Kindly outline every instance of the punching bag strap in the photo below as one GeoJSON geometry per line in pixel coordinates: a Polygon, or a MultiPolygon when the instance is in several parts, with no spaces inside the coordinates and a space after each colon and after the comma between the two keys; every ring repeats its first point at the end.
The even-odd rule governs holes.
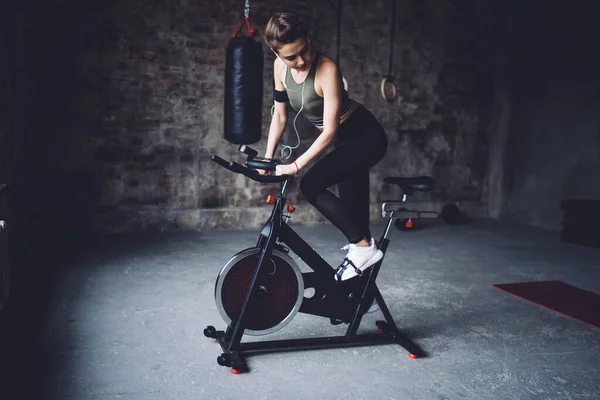
{"type": "Polygon", "coordinates": [[[249,19],[250,9],[250,2],[251,1],[247,0],[245,2],[244,19],[241,21],[233,35],[234,38],[237,37],[244,25],[245,23],[247,28],[249,37],[253,37],[254,35],[254,29],[251,25],[250,18],[249,19]]]}

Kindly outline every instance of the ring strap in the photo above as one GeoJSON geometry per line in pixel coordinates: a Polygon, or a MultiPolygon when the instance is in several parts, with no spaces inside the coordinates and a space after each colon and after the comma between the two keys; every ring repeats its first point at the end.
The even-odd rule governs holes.
{"type": "Polygon", "coordinates": [[[390,102],[394,101],[397,97],[397,88],[393,80],[392,76],[388,75],[382,80],[381,85],[381,92],[382,96],[386,101],[390,102]],[[391,97],[388,97],[387,93],[386,92],[386,84],[389,84],[387,83],[391,84],[391,91],[392,89],[391,97]]]}

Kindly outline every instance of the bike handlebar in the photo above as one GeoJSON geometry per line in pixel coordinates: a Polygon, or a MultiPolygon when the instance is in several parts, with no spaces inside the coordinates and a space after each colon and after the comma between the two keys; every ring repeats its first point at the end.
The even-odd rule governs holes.
{"type": "Polygon", "coordinates": [[[229,162],[214,154],[210,159],[225,168],[235,173],[242,174],[251,179],[258,182],[267,183],[277,183],[284,182],[292,177],[289,175],[263,175],[259,174],[256,170],[243,166],[233,161],[229,162]]]}

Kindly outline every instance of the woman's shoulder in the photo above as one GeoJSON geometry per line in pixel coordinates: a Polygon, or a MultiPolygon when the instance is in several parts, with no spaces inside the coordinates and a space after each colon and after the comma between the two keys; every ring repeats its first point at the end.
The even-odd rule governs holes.
{"type": "Polygon", "coordinates": [[[275,57],[273,64],[274,71],[277,72],[277,71],[281,72],[285,66],[285,65],[282,60],[278,58],[280,57],[275,57]]]}
{"type": "Polygon", "coordinates": [[[319,54],[317,69],[319,73],[323,72],[327,73],[336,72],[337,68],[337,66],[334,60],[327,56],[322,54],[319,54]]]}
{"type": "Polygon", "coordinates": [[[274,61],[273,68],[274,75],[277,79],[281,80],[285,68],[285,64],[278,58],[276,57],[274,61]]]}

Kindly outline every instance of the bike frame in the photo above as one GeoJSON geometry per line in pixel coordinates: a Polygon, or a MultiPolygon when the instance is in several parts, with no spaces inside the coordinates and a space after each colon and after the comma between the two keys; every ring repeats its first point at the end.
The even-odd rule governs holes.
{"type": "MultiPolygon", "coordinates": [[[[281,190],[275,202],[271,215],[261,231],[257,244],[260,249],[259,257],[249,290],[243,303],[239,317],[231,322],[225,331],[205,331],[205,335],[216,338],[224,353],[217,359],[220,365],[232,367],[233,371],[240,372],[248,370],[244,356],[267,352],[349,347],[382,344],[399,344],[408,351],[411,358],[424,357],[424,352],[399,330],[376,284],[376,279],[384,258],[370,268],[360,277],[337,283],[334,278],[335,269],[328,263],[283,220],[290,217],[283,212],[287,201],[287,188],[293,177],[287,177],[281,184],[281,190]],[[332,324],[345,323],[349,324],[345,335],[336,336],[242,343],[242,337],[244,333],[246,312],[252,300],[251,294],[257,290],[265,262],[271,255],[274,248],[284,252],[294,251],[313,271],[302,274],[305,288],[315,288],[315,293],[311,298],[304,297],[299,312],[330,318],[332,324]],[[385,320],[376,322],[378,333],[364,334],[357,334],[363,315],[376,299],[385,320]]],[[[389,242],[387,235],[393,221],[393,211],[388,220],[384,233],[379,242],[379,248],[385,255],[389,242]]],[[[221,164],[234,171],[244,173],[232,163],[225,165],[217,160],[221,164]]]]}

